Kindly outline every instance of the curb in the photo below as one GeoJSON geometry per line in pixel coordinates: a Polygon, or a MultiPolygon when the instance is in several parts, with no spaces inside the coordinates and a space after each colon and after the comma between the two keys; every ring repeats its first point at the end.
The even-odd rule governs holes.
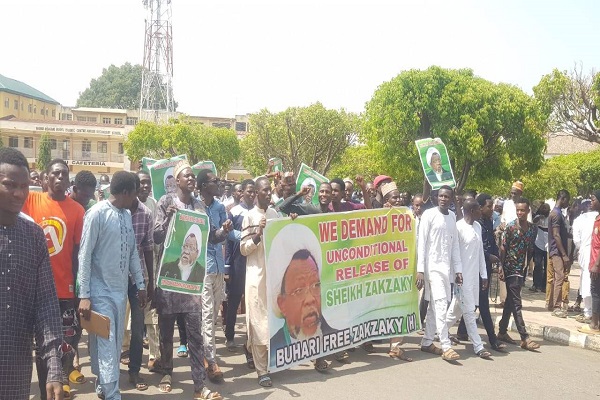
{"type": "MultiPolygon", "coordinates": [[[[590,335],[578,332],[574,332],[566,329],[552,326],[546,326],[534,323],[525,323],[526,331],[532,336],[540,338],[552,342],[573,347],[600,352],[600,336],[590,335]]],[[[512,317],[509,324],[509,331],[513,332],[517,332],[516,326],[512,317]]],[[[498,330],[501,316],[497,316],[495,319],[495,326],[498,330]]]]}

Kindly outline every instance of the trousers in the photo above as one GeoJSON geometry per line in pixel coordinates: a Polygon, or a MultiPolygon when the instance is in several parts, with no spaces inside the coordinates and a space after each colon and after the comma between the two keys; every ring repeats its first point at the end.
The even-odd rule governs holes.
{"type": "Polygon", "coordinates": [[[507,291],[507,296],[504,307],[502,317],[499,323],[499,333],[503,334],[507,333],[509,321],[512,314],[519,333],[522,340],[526,340],[529,336],[526,331],[524,320],[522,316],[522,310],[521,291],[524,278],[519,276],[511,276],[505,278],[505,280],[507,291]]]}
{"type": "Polygon", "coordinates": [[[204,284],[202,294],[202,332],[204,340],[204,349],[205,357],[211,365],[216,362],[215,326],[216,325],[219,308],[223,298],[225,289],[224,274],[206,274],[204,280],[204,284]]]}

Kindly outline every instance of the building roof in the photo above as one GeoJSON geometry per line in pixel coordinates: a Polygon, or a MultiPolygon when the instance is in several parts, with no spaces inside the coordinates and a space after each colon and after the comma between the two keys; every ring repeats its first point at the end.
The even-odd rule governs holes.
{"type": "Polygon", "coordinates": [[[554,156],[571,154],[581,152],[588,152],[597,149],[599,145],[598,144],[581,139],[568,134],[548,134],[546,153],[546,158],[552,157],[554,156]]]}
{"type": "Polygon", "coordinates": [[[60,103],[38,90],[20,81],[6,77],[0,74],[0,91],[4,91],[12,94],[20,95],[38,100],[49,103],[59,105],[60,103]]]}

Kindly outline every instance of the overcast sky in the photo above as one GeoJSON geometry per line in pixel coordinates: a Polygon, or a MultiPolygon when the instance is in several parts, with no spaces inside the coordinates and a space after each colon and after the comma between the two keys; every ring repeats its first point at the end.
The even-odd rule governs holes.
{"type": "MultiPolygon", "coordinates": [[[[172,0],[174,63],[174,93],[180,111],[193,115],[232,117],[236,114],[252,113],[264,108],[278,112],[290,106],[305,106],[320,100],[326,107],[360,112],[378,86],[404,70],[438,65],[451,68],[472,68],[477,75],[492,81],[513,83],[529,93],[542,76],[554,68],[571,69],[580,62],[586,71],[600,67],[600,31],[597,18],[600,14],[600,0],[508,0],[486,1],[447,0],[345,1],[322,0],[286,1],[172,0]]],[[[141,0],[0,0],[3,39],[0,51],[0,74],[26,82],[67,106],[74,105],[79,93],[108,66],[142,62],[145,11],[141,0]]]]}

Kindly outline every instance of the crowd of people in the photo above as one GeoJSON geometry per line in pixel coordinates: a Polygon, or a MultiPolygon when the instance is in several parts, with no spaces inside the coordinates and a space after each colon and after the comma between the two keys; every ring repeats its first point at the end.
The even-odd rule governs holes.
{"type": "MultiPolygon", "coordinates": [[[[523,184],[515,181],[506,200],[469,190],[457,195],[449,185],[433,190],[425,183],[423,193],[413,195],[398,188],[391,177],[382,174],[369,183],[363,177],[335,178],[314,189],[308,186],[295,193],[296,180],[293,172],[273,173],[240,182],[223,182],[210,170],[201,170],[196,176],[187,161],[180,161],[174,168],[176,191],[154,201],[150,176],[146,171],[122,172],[100,178],[110,194],[99,189],[100,183],[91,171],[80,171],[70,183],[69,166],[61,159],[53,159],[45,171],[30,171],[27,159],[14,148],[0,148],[0,310],[0,398],[27,399],[30,391],[33,349],[42,400],[71,398],[71,386],[85,382],[79,361],[78,347],[82,334],[82,325],[101,314],[110,318],[109,336],[89,334],[88,347],[99,399],[120,399],[120,364],[127,364],[130,385],[141,391],[149,387],[141,373],[144,347],[148,348],[147,370],[163,375],[157,388],[164,393],[172,391],[175,323],[180,334],[176,356],[189,358],[195,399],[222,399],[219,393],[208,388],[206,380],[217,383],[223,380],[214,340],[220,323],[224,327],[227,351],[244,350],[247,366],[256,371],[260,387],[272,387],[268,365],[269,349],[264,232],[268,220],[323,213],[348,212],[387,207],[408,207],[417,222],[417,244],[416,285],[421,292],[421,350],[451,361],[461,358],[452,345],[469,339],[478,357],[488,358],[512,343],[531,351],[539,348],[526,331],[522,313],[521,291],[529,272],[534,275],[530,291],[546,291],[547,308],[557,319],[582,310],[576,319],[584,324],[580,331],[599,335],[600,291],[600,191],[571,203],[570,193],[561,189],[552,205],[523,198],[523,184]],[[202,296],[165,291],[154,286],[170,223],[178,209],[206,212],[210,222],[202,296]],[[490,312],[490,279],[496,272],[501,282],[499,288],[503,311],[497,333],[490,312]],[[575,256],[582,270],[580,292],[575,304],[569,308],[569,272],[575,256]],[[509,316],[513,315],[521,341],[517,342],[508,335],[509,316]],[[239,306],[245,311],[245,332],[235,332],[239,306]],[[487,350],[477,330],[477,308],[487,334],[487,350]],[[315,189],[319,204],[312,204],[309,197],[315,189]],[[456,336],[448,332],[460,320],[456,336]],[[29,191],[30,185],[43,187],[41,191],[29,191]]],[[[315,263],[291,260],[281,287],[281,312],[291,306],[282,300],[288,295],[300,300],[294,307],[309,307],[311,301],[320,302],[316,284],[306,286],[304,277],[318,275],[315,263]]],[[[181,260],[172,266],[175,276],[189,276],[194,272],[185,260],[198,255],[199,241],[192,239],[184,246],[181,260]]],[[[410,361],[403,349],[401,337],[389,341],[389,357],[410,361]]],[[[303,321],[286,320],[291,337],[303,336],[303,321]]],[[[313,360],[316,371],[326,371],[330,365],[326,357],[313,360]]],[[[351,358],[347,350],[332,355],[343,364],[351,358]]],[[[375,341],[360,345],[366,352],[374,352],[375,341]]]]}

